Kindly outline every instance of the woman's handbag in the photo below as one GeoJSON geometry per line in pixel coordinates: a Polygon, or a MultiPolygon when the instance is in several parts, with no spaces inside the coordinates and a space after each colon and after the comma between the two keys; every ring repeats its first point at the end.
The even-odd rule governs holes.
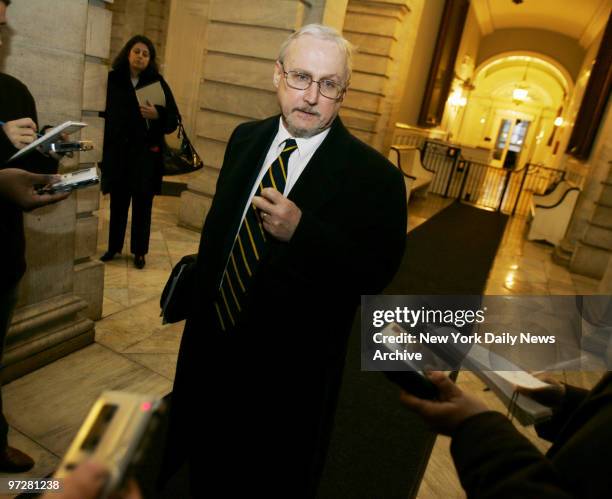
{"type": "Polygon", "coordinates": [[[166,143],[163,156],[164,164],[164,175],[176,175],[189,173],[203,168],[203,161],[187,136],[184,129],[180,115],[178,117],[178,139],[181,141],[179,149],[169,147],[166,143]]]}

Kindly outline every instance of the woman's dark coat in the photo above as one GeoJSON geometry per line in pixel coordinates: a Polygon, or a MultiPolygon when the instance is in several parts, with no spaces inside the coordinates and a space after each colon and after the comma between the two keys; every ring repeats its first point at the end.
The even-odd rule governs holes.
{"type": "Polygon", "coordinates": [[[114,191],[127,190],[131,193],[160,193],[163,174],[163,149],[165,148],[164,135],[171,133],[178,127],[178,110],[170,88],[161,75],[157,74],[149,75],[143,72],[135,89],[132,84],[128,69],[117,69],[110,72],[108,78],[105,127],[102,169],[102,193],[108,193],[114,191]],[[166,107],[156,106],[160,117],[156,120],[145,120],[141,114],[135,90],[155,82],[160,81],[166,97],[166,107]]]}

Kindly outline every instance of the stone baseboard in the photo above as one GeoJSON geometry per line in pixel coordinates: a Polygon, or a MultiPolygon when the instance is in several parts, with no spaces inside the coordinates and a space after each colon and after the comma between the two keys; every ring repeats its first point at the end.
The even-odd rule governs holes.
{"type": "Polygon", "coordinates": [[[15,313],[12,324],[8,334],[3,357],[3,367],[0,379],[4,384],[52,362],[57,359],[94,342],[94,322],[80,315],[87,309],[87,302],[69,293],[55,298],[19,309],[15,313]]]}

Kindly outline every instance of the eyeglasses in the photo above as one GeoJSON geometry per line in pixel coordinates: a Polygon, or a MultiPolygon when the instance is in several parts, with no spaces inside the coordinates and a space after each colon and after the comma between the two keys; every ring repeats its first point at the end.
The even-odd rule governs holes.
{"type": "Polygon", "coordinates": [[[294,89],[301,90],[307,90],[315,82],[318,86],[318,91],[322,96],[330,99],[337,100],[341,97],[345,89],[344,87],[335,81],[326,79],[317,81],[313,80],[311,75],[297,71],[285,71],[282,65],[286,81],[288,86],[294,89]]]}

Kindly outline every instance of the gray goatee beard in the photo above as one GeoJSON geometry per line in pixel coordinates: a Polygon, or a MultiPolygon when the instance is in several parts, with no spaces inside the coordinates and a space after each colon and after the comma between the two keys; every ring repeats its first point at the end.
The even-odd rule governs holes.
{"type": "MultiPolygon", "coordinates": [[[[303,128],[294,126],[286,117],[283,117],[283,121],[286,129],[293,137],[298,138],[309,138],[314,136],[324,131],[326,127],[321,128],[320,126],[316,126],[312,128],[303,128]]],[[[317,112],[306,108],[295,108],[292,112],[296,111],[300,111],[307,112],[311,113],[318,117],[321,115],[317,112]]]]}

